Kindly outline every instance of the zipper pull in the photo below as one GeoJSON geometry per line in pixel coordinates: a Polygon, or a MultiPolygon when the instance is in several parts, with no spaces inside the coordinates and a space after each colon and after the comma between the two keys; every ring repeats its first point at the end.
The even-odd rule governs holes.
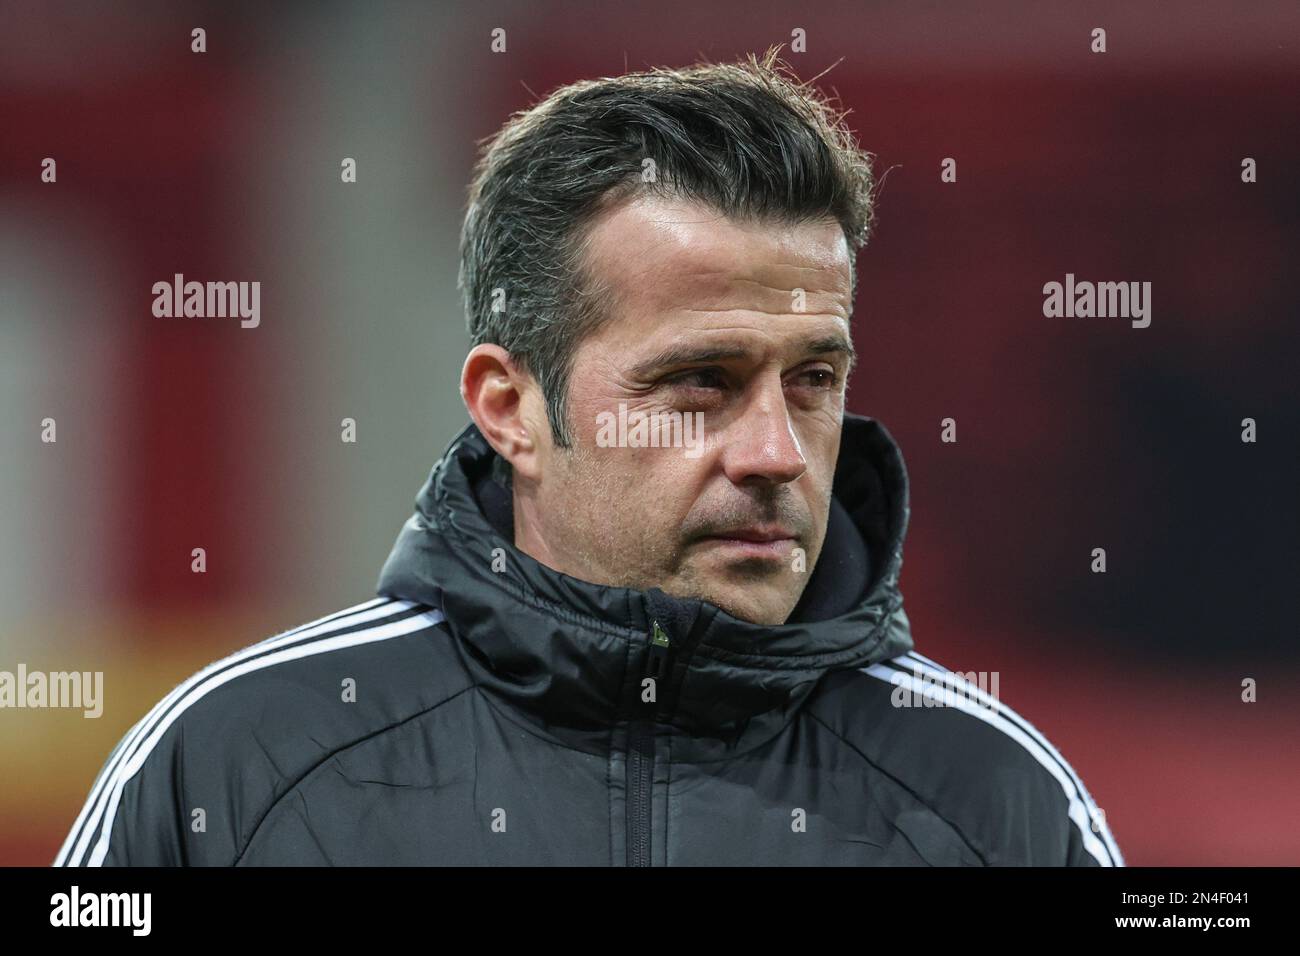
{"type": "Polygon", "coordinates": [[[649,655],[647,665],[646,675],[658,682],[660,678],[664,676],[665,666],[671,647],[671,643],[668,634],[655,619],[652,623],[649,645],[649,655]]]}

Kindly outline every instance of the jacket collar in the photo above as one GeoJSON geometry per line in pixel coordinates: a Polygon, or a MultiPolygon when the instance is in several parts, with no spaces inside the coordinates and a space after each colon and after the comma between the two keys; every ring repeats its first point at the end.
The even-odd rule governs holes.
{"type": "Polygon", "coordinates": [[[898,584],[909,512],[907,475],[899,448],[881,423],[867,417],[845,413],[825,545],[800,602],[785,625],[768,626],[742,620],[703,600],[674,598],[657,588],[642,590],[596,585],[553,570],[514,547],[509,492],[500,482],[499,457],[471,422],[449,445],[417,497],[415,513],[402,529],[380,576],[378,592],[442,608],[459,654],[478,684],[508,707],[503,713],[526,721],[534,732],[592,753],[608,748],[612,729],[632,716],[645,716],[641,682],[651,657],[655,622],[670,642],[658,692],[657,721],[686,735],[673,746],[682,759],[707,759],[762,744],[784,726],[820,678],[830,670],[861,667],[906,652],[913,646],[898,584]]]}

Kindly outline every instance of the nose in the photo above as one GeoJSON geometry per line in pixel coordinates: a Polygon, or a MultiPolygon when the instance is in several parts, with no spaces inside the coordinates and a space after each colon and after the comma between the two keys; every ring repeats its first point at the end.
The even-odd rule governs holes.
{"type": "Polygon", "coordinates": [[[807,464],[794,431],[779,375],[773,381],[756,387],[757,391],[740,416],[729,428],[724,447],[724,470],[730,480],[737,485],[760,483],[786,483],[798,479],[806,470],[807,464]]]}

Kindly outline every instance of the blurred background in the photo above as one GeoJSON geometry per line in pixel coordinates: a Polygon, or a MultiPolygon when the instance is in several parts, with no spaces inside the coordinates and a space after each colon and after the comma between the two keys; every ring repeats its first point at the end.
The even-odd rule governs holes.
{"type": "Polygon", "coordinates": [[[434,460],[468,420],[456,384],[468,341],[455,282],[459,224],[477,142],[558,84],[653,66],[732,59],[806,32],[806,52],[784,52],[797,71],[837,94],[883,181],[875,235],[862,255],[853,335],[862,361],[848,393],[852,410],[879,418],[899,441],[911,470],[913,511],[902,580],[917,649],[955,670],[1000,671],[1000,696],[1051,738],[1085,780],[1131,865],[1300,864],[1300,710],[1297,344],[1300,294],[1300,7],[1294,3],[926,4],[677,3],[238,4],[0,3],[0,670],[103,670],[106,704],[98,720],[73,711],[0,710],[0,865],[50,863],[113,743],[178,681],[231,650],[371,597],[378,571],[434,460]],[[1134,330],[1126,319],[1044,319],[1042,286],[1071,272],[1080,280],[1152,282],[1152,325],[1134,330]],[[261,281],[261,321],[155,318],[152,285],[173,277],[261,281]],[[939,441],[943,418],[957,419],[958,443],[939,441]],[[1092,548],[1106,548],[1108,572],[1090,572],[1092,548]],[[357,420],[357,443],[340,442],[341,419],[357,420]],[[957,183],[939,181],[944,157],[957,159],[957,183]],[[207,573],[191,573],[192,548],[206,548],[207,573]],[[339,181],[344,157],[357,160],[357,183],[339,181]],[[57,159],[57,183],[41,182],[43,158],[57,159]],[[1245,417],[1258,421],[1257,443],[1239,440],[1245,417]],[[1094,27],[1106,29],[1107,53],[1090,52],[1094,27]],[[1241,182],[1243,158],[1257,160],[1258,182],[1241,182]],[[44,418],[57,420],[57,443],[39,440],[44,418]],[[206,53],[191,52],[193,28],[206,30],[206,53]],[[1257,702],[1241,702],[1244,679],[1257,681],[1257,702]],[[506,52],[491,52],[493,29],[505,29],[506,52]]]}

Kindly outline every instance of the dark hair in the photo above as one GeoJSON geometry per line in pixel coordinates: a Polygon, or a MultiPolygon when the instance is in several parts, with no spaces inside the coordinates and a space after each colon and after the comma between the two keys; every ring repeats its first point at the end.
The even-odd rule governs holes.
{"type": "Polygon", "coordinates": [[[760,59],[751,54],[741,62],[656,70],[570,84],[515,115],[487,142],[475,169],[461,240],[460,282],[472,343],[499,344],[537,380],[545,398],[553,439],[558,447],[571,447],[565,403],[572,358],[580,341],[604,319],[604,292],[583,280],[584,241],[595,215],[638,189],[700,202],[738,220],[771,217],[788,223],[834,218],[841,224],[852,254],[866,243],[873,220],[871,154],[860,150],[838,111],[810,84],[797,80],[774,46],[760,59]],[[642,181],[646,167],[655,171],[652,182],[642,181]]]}

